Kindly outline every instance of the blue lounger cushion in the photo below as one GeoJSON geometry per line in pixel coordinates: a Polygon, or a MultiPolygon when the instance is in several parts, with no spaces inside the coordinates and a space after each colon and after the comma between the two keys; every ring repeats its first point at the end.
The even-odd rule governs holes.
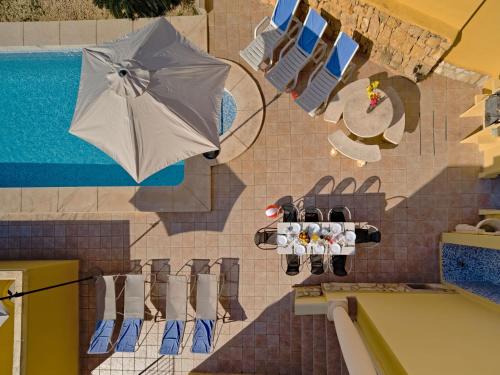
{"type": "Polygon", "coordinates": [[[304,24],[297,41],[299,47],[308,55],[312,54],[318,43],[327,25],[326,20],[322,18],[320,14],[314,10],[310,9],[307,16],[304,24]]]}
{"type": "Polygon", "coordinates": [[[164,331],[161,345],[159,353],[163,355],[178,355],[184,328],[185,321],[179,320],[168,320],[165,327],[164,331]]]}
{"type": "Polygon", "coordinates": [[[215,324],[215,320],[207,320],[197,319],[195,323],[195,328],[193,338],[192,352],[195,353],[204,353],[202,354],[210,353],[212,345],[212,335],[215,324]]]}
{"type": "Polygon", "coordinates": [[[288,30],[289,24],[298,5],[299,0],[278,0],[273,13],[272,18],[273,23],[283,32],[285,32],[288,30]]]}
{"type": "Polygon", "coordinates": [[[142,319],[132,318],[128,318],[123,321],[119,335],[115,351],[118,352],[134,352],[136,344],[139,338],[140,333],[143,321],[142,319]]]}
{"type": "Polygon", "coordinates": [[[115,322],[114,320],[97,320],[94,333],[91,338],[90,345],[88,351],[89,354],[100,354],[108,352],[108,346],[111,340],[115,322]]]}
{"type": "Polygon", "coordinates": [[[342,78],[347,66],[351,61],[359,46],[358,43],[351,38],[346,34],[341,32],[338,37],[334,48],[326,65],[326,69],[335,77],[338,79],[342,78]]]}

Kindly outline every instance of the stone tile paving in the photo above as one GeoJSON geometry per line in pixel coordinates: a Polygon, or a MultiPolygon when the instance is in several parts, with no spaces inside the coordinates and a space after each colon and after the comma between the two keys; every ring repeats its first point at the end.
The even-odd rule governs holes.
{"type": "MultiPolygon", "coordinates": [[[[157,353],[163,325],[149,320],[142,330],[143,343],[135,354],[92,357],[85,354],[94,323],[94,293],[92,285],[81,285],[81,374],[130,374],[187,373],[193,369],[208,371],[283,374],[307,372],[301,360],[301,332],[306,332],[301,320],[293,316],[291,286],[304,281],[311,283],[339,279],[331,275],[309,276],[307,268],[297,277],[286,277],[280,266],[280,258],[272,251],[260,251],[252,244],[255,230],[271,223],[262,212],[266,205],[289,195],[325,210],[338,203],[350,206],[356,220],[367,221],[381,228],[383,242],[376,248],[359,248],[346,281],[438,281],[438,242],[440,233],[453,228],[458,222],[475,223],[479,207],[498,206],[500,202],[500,185],[498,180],[476,180],[480,155],[474,146],[458,144],[477,124],[473,121],[458,118],[458,114],[470,106],[477,89],[435,75],[419,84],[417,93],[403,85],[396,87],[405,101],[410,124],[416,125],[399,146],[382,150],[382,161],[359,168],[350,160],[340,157],[330,158],[327,136],[337,126],[305,115],[285,94],[274,100],[276,93],[264,80],[262,73],[255,73],[267,104],[264,126],[255,144],[239,158],[213,169],[213,211],[206,213],[158,214],[153,213],[28,215],[17,217],[26,219],[14,221],[6,214],[0,224],[0,259],[79,258],[84,271],[96,264],[109,274],[126,272],[152,259],[168,259],[173,273],[193,259],[205,259],[211,263],[220,258],[237,258],[238,262],[238,299],[230,301],[228,308],[234,321],[218,325],[216,352],[210,356],[191,356],[188,345],[179,358],[160,357],[157,353]]],[[[214,0],[214,10],[209,14],[210,50],[214,55],[239,61],[238,52],[250,40],[252,27],[272,11],[253,0],[214,0]]],[[[369,62],[360,61],[358,78],[382,72],[382,68],[369,62]]],[[[148,299],[147,308],[154,314],[157,308],[148,299]]],[[[327,348],[335,348],[328,337],[327,348]]],[[[333,373],[341,374],[342,364],[333,373]]],[[[213,266],[212,272],[219,272],[219,266],[213,266]]],[[[150,268],[149,263],[143,268],[146,273],[150,268]]],[[[182,270],[189,275],[189,266],[182,270]]]]}

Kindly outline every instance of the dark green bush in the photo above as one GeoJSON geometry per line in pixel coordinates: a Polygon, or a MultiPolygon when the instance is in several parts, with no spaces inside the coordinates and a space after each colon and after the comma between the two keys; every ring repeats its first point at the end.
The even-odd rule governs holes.
{"type": "Polygon", "coordinates": [[[116,18],[130,18],[132,19],[144,17],[155,17],[164,15],[169,10],[178,5],[183,0],[93,0],[95,5],[102,9],[104,8],[110,11],[111,14],[116,18]]]}

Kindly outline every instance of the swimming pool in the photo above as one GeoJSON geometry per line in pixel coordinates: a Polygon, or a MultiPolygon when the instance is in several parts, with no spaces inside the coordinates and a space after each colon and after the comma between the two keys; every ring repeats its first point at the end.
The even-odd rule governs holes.
{"type": "Polygon", "coordinates": [[[222,98],[221,107],[219,115],[219,135],[222,135],[228,131],[232,125],[236,117],[237,112],[237,108],[235,100],[233,96],[226,90],[225,90],[222,98]]]}
{"type": "MultiPolygon", "coordinates": [[[[172,186],[180,184],[184,178],[184,162],[180,162],[163,169],[138,185],[114,160],[92,145],[68,133],[77,99],[81,66],[81,51],[53,51],[49,52],[0,52],[0,124],[1,128],[0,147],[0,187],[55,187],[78,186],[172,186]]],[[[223,103],[219,126],[222,130],[226,125],[226,119],[231,117],[231,107],[223,103]]]]}

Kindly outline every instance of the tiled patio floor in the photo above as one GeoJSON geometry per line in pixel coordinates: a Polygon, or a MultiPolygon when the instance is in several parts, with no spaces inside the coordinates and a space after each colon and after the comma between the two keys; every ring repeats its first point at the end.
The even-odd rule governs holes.
{"type": "MultiPolygon", "coordinates": [[[[237,258],[239,263],[239,299],[230,306],[235,322],[219,324],[216,352],[210,356],[192,356],[187,348],[182,356],[176,360],[156,355],[163,325],[146,322],[144,346],[133,356],[125,357],[117,354],[101,358],[90,357],[85,354],[94,322],[93,286],[81,287],[81,374],[143,374],[186,373],[192,369],[226,372],[303,373],[297,361],[296,322],[291,309],[291,285],[305,281],[312,283],[335,279],[332,275],[310,276],[306,268],[298,277],[287,277],[280,267],[280,259],[275,253],[258,250],[252,242],[256,230],[270,223],[265,217],[263,207],[287,196],[304,199],[324,209],[340,203],[350,206],[356,221],[367,221],[381,228],[382,242],[379,247],[368,249],[358,248],[350,274],[344,281],[438,281],[438,242],[440,233],[452,228],[458,223],[474,223],[478,218],[478,208],[500,205],[500,184],[498,180],[476,180],[480,154],[473,145],[460,145],[459,141],[476,127],[477,121],[457,118],[459,114],[470,106],[477,89],[435,75],[419,84],[417,89],[392,79],[407,107],[408,121],[413,127],[398,147],[382,149],[382,161],[359,168],[350,160],[340,157],[330,158],[327,137],[337,126],[305,115],[285,94],[274,100],[276,93],[265,81],[262,73],[254,73],[267,103],[264,126],[256,142],[246,153],[228,164],[213,168],[213,211],[201,214],[95,214],[43,216],[26,216],[27,221],[9,221],[7,216],[0,224],[0,259],[77,258],[82,261],[82,271],[96,264],[107,273],[128,272],[135,264],[158,258],[169,259],[171,270],[176,271],[192,259],[237,258]]],[[[255,0],[214,0],[214,9],[209,15],[210,51],[217,56],[239,61],[238,51],[250,41],[253,26],[272,11],[255,0]]],[[[384,72],[379,66],[366,62],[359,65],[358,78],[384,72]]],[[[334,373],[341,374],[340,360],[334,373]]],[[[154,314],[156,308],[149,302],[148,306],[154,314]]]]}

